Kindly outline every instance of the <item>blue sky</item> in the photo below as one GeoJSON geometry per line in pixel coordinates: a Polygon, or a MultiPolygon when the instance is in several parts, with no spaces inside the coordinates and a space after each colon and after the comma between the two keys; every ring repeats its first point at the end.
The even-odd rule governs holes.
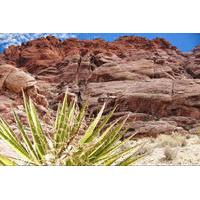
{"type": "Polygon", "coordinates": [[[102,33],[98,34],[91,34],[91,37],[90,35],[86,33],[87,34],[81,34],[79,35],[80,39],[92,38],[95,35],[95,37],[98,37],[103,38],[108,41],[111,41],[118,38],[119,36],[126,35],[133,35],[145,37],[149,39],[153,39],[157,37],[165,38],[167,40],[179,49],[184,52],[186,52],[192,50],[195,46],[200,45],[200,33],[135,33],[137,34],[131,33],[112,33],[108,34],[102,33]]]}
{"type": "Polygon", "coordinates": [[[32,39],[34,39],[42,36],[53,35],[63,40],[67,38],[74,37],[78,38],[79,39],[88,39],[101,38],[107,41],[112,41],[116,39],[121,36],[130,35],[141,36],[145,37],[149,39],[153,39],[157,37],[165,38],[167,40],[175,46],[180,50],[184,52],[187,52],[192,50],[195,46],[200,45],[200,33],[135,33],[137,34],[131,33],[50,33],[52,34],[46,33],[1,33],[0,36],[0,51],[1,53],[4,49],[10,45],[19,45],[23,42],[26,42],[32,39]]]}
{"type": "Polygon", "coordinates": [[[158,34],[154,33],[156,34],[139,34],[142,36],[146,37],[150,39],[157,37],[165,38],[167,40],[175,46],[180,50],[184,52],[186,52],[192,50],[195,46],[200,45],[200,34],[198,33],[179,33],[181,34],[173,33],[170,34],[166,33],[161,33],[163,34],[156,33],[158,34]]]}

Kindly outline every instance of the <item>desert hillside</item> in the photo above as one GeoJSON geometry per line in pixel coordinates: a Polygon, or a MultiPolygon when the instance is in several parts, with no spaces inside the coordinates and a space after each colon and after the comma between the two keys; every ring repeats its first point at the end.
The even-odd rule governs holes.
{"type": "MultiPolygon", "coordinates": [[[[89,104],[89,111],[88,116],[94,116],[105,101],[106,105],[105,114],[112,110],[116,105],[117,107],[113,116],[113,120],[129,114],[127,136],[134,134],[136,139],[143,140],[151,136],[154,143],[157,141],[164,148],[163,142],[158,139],[162,134],[174,136],[176,134],[190,141],[188,144],[195,145],[200,142],[198,136],[200,125],[200,46],[195,48],[191,53],[184,53],[180,51],[165,40],[160,38],[151,40],[140,37],[122,37],[115,41],[109,42],[100,39],[88,40],[68,39],[63,41],[51,36],[30,41],[19,46],[9,46],[0,56],[0,113],[10,124],[14,124],[14,121],[11,110],[14,107],[21,118],[25,123],[21,90],[23,89],[34,101],[47,127],[55,114],[59,103],[63,98],[66,90],[70,91],[69,100],[75,99],[80,108],[86,100],[89,104]]],[[[161,161],[157,161],[153,156],[153,162],[150,158],[145,162],[141,162],[141,164],[160,164],[161,161]]],[[[177,146],[185,148],[186,144],[178,143],[174,145],[173,141],[172,148],[177,146]]],[[[176,164],[188,164],[177,159],[176,164]]],[[[200,163],[195,157],[194,163],[200,163]]],[[[158,155],[161,155],[157,146],[158,155]]],[[[191,160],[187,163],[193,163],[191,160]]],[[[168,138],[165,140],[172,140],[168,138]]],[[[192,148],[190,147],[188,153],[192,148]]]]}

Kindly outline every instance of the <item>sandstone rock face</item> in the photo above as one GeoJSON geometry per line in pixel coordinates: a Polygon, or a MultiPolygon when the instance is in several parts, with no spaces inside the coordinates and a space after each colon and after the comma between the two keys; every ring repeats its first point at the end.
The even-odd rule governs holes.
{"type": "Polygon", "coordinates": [[[153,79],[146,81],[117,81],[113,82],[93,83],[88,83],[87,89],[88,95],[92,101],[98,103],[102,95],[107,95],[103,98],[108,99],[108,103],[115,105],[119,105],[118,111],[120,112],[129,111],[134,112],[145,113],[153,115],[157,117],[178,116],[189,116],[194,118],[199,119],[199,111],[198,111],[200,104],[200,88],[199,81],[195,81],[191,79],[180,80],[176,80],[166,79],[153,79]]]}
{"type": "Polygon", "coordinates": [[[192,53],[189,58],[190,58],[187,63],[186,65],[186,69],[189,74],[192,74],[190,75],[194,78],[200,78],[200,46],[196,47],[193,51],[193,55],[192,53]]]}
{"type": "MultiPolygon", "coordinates": [[[[12,93],[19,93],[23,88],[35,87],[28,93],[45,107],[49,105],[53,113],[56,110],[58,101],[62,100],[64,92],[68,90],[71,94],[72,99],[76,96],[79,106],[85,100],[89,101],[90,114],[95,114],[104,102],[106,102],[106,108],[105,113],[111,110],[114,106],[118,106],[112,120],[129,114],[129,118],[128,122],[129,128],[128,134],[136,134],[139,136],[155,136],[161,133],[169,134],[173,132],[187,133],[192,132],[200,120],[200,47],[195,48],[192,53],[183,53],[163,39],[148,40],[141,37],[122,37],[115,41],[111,42],[106,42],[100,39],[92,40],[85,40],[69,39],[62,41],[51,36],[34,40],[20,46],[11,46],[6,49],[4,53],[0,55],[0,88],[8,89],[12,93]],[[6,65],[5,63],[13,65],[6,65]]],[[[4,110],[7,108],[2,105],[0,109],[4,110]]]]}

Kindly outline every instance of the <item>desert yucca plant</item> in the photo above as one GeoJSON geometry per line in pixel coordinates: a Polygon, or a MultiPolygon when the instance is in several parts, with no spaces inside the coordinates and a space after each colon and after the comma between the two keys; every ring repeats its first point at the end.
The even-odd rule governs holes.
{"type": "Polygon", "coordinates": [[[78,166],[105,165],[105,166],[114,165],[129,165],[144,155],[138,156],[136,153],[139,147],[139,146],[120,148],[131,138],[128,138],[122,141],[121,140],[125,132],[123,128],[126,119],[116,121],[112,123],[108,123],[114,111],[114,110],[105,116],[102,116],[105,104],[101,109],[95,118],[86,126],[82,126],[85,117],[87,106],[85,105],[79,112],[75,103],[68,104],[66,95],[61,105],[59,105],[55,122],[52,126],[51,134],[47,133],[42,125],[35,108],[34,104],[30,98],[28,99],[24,96],[24,106],[29,127],[25,128],[17,114],[13,112],[17,127],[21,137],[17,137],[15,133],[4,119],[0,118],[0,138],[10,146],[18,155],[14,158],[7,155],[0,155],[0,165],[55,165],[78,166]]]}

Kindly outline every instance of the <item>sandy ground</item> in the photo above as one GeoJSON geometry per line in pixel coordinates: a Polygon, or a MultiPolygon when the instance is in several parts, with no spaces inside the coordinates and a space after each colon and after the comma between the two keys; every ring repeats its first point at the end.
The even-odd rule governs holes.
{"type": "MultiPolygon", "coordinates": [[[[140,154],[145,153],[147,153],[147,156],[137,161],[134,165],[200,165],[200,136],[196,135],[186,135],[174,134],[172,135],[161,135],[156,138],[149,138],[147,137],[142,139],[134,140],[131,141],[126,145],[131,146],[138,144],[143,144],[141,149],[140,149],[138,153],[140,154]]],[[[0,142],[0,154],[7,155],[14,157],[18,156],[8,148],[6,144],[1,141],[0,142]]]]}
{"type": "Polygon", "coordinates": [[[145,152],[149,155],[139,160],[134,164],[139,165],[200,165],[200,137],[196,135],[186,135],[182,136],[182,135],[175,134],[173,135],[161,135],[157,138],[146,138],[140,139],[137,141],[131,141],[128,145],[132,145],[140,143],[145,143],[144,147],[141,149],[141,153],[145,152]]]}

